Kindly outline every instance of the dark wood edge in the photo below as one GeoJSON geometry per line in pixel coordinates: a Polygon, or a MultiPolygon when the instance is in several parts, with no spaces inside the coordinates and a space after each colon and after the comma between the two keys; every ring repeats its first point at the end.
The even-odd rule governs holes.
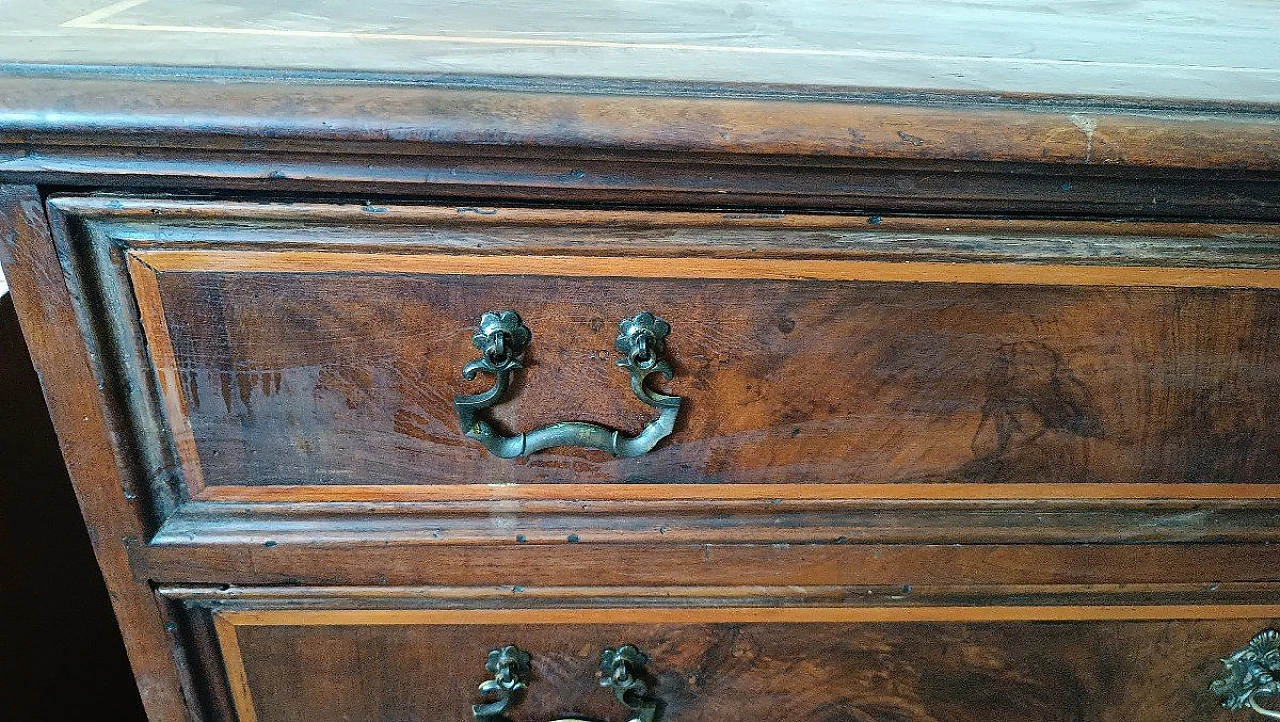
{"type": "Polygon", "coordinates": [[[631,500],[641,502],[741,501],[796,502],[810,501],[865,502],[877,500],[1008,501],[1111,500],[1122,501],[1259,501],[1270,504],[1280,500],[1280,483],[1068,483],[1047,481],[1038,483],[891,483],[678,483],[564,483],[496,485],[486,484],[400,484],[250,485],[222,484],[199,488],[192,498],[197,501],[264,504],[297,503],[435,503],[556,500],[585,501],[631,500]]]}
{"type": "Polygon", "coordinates": [[[491,586],[528,587],[590,584],[600,586],[740,586],[746,581],[762,586],[846,586],[1136,584],[1177,584],[1280,583],[1280,567],[1274,563],[1275,545],[1265,543],[1111,544],[710,544],[611,544],[567,543],[550,552],[544,545],[514,543],[483,545],[348,543],[329,541],[265,541],[228,538],[209,544],[130,545],[135,574],[167,585],[418,586],[491,586]]]}
{"type": "Polygon", "coordinates": [[[152,719],[179,720],[190,719],[179,682],[164,618],[148,583],[134,579],[125,545],[143,538],[145,513],[139,501],[124,498],[130,484],[118,462],[113,428],[97,394],[99,370],[86,349],[74,308],[75,303],[65,284],[63,270],[54,251],[42,200],[33,187],[0,186],[0,255],[34,363],[42,379],[56,379],[57,383],[43,383],[44,392],[81,509],[90,525],[95,553],[103,572],[145,706],[152,719]]]}
{"type": "Polygon", "coordinates": [[[869,214],[918,213],[1076,218],[1129,217],[1143,218],[1280,220],[1280,187],[1273,172],[1243,168],[1169,169],[1107,165],[807,157],[612,151],[607,152],[496,147],[432,147],[414,155],[355,141],[341,145],[342,153],[312,151],[303,140],[269,152],[258,149],[269,140],[251,141],[249,150],[195,148],[162,148],[158,138],[136,137],[132,148],[95,145],[101,138],[70,139],[23,136],[19,144],[0,144],[0,180],[71,187],[123,186],[164,191],[177,187],[209,193],[271,193],[281,199],[313,199],[322,193],[349,199],[384,199],[392,196],[445,199],[472,206],[497,203],[554,204],[565,207],[603,206],[736,209],[743,212],[805,210],[869,214]]]}
{"type": "MultiPolygon", "coordinates": [[[[239,609],[214,612],[215,624],[222,622],[232,629],[248,626],[452,625],[571,625],[618,624],[619,612],[625,611],[629,622],[647,624],[854,623],[1098,621],[1142,621],[1280,618],[1280,604],[1251,605],[1018,606],[900,607],[783,607],[648,608],[490,609],[343,609],[321,610],[297,609],[239,609]]],[[[226,641],[231,635],[218,635],[226,641]]]]}
{"type": "Polygon", "coordinates": [[[246,140],[373,141],[411,152],[413,146],[484,146],[815,156],[1182,167],[1280,168],[1280,124],[1272,112],[1229,114],[1200,109],[1111,107],[1099,104],[1009,100],[997,105],[967,102],[962,94],[945,103],[933,95],[923,104],[910,102],[910,94],[876,101],[854,97],[842,99],[797,93],[787,97],[678,97],[530,92],[408,84],[303,83],[224,77],[212,82],[184,79],[9,73],[1,76],[0,138],[22,142],[34,137],[90,138],[108,146],[131,134],[167,138],[171,147],[183,147],[179,139],[243,148],[246,140]],[[785,139],[773,130],[788,128],[785,139]]]}
{"type": "MultiPolygon", "coordinates": [[[[1262,222],[1198,223],[843,215],[788,212],[768,213],[592,210],[371,203],[156,198],[104,195],[52,197],[51,212],[76,218],[89,232],[157,270],[207,267],[219,258],[230,268],[262,267],[285,272],[320,268],[327,259],[336,271],[344,259],[367,258],[345,264],[355,270],[383,260],[397,271],[423,265],[425,256],[444,254],[453,273],[511,272],[508,265],[485,271],[495,257],[560,257],[557,274],[587,269],[593,258],[656,257],[706,262],[702,275],[718,270],[749,277],[754,269],[776,277],[775,261],[786,261],[798,274],[822,273],[861,278],[1049,283],[1141,283],[1146,278],[1118,276],[1104,268],[1129,268],[1133,274],[1158,274],[1153,283],[1230,283],[1232,278],[1212,276],[1225,269],[1260,270],[1280,268],[1280,225],[1262,222]],[[251,221],[269,241],[248,241],[242,227],[251,221]],[[998,264],[1008,264],[1019,277],[998,274],[998,264]],[[451,232],[423,239],[422,228],[451,232]],[[1053,267],[1051,274],[1034,274],[1035,266],[1053,267]]],[[[1246,275],[1238,279],[1247,285],[1258,285],[1246,275]]]]}
{"type": "Polygon", "coordinates": [[[1280,500],[1086,500],[934,500],[726,499],[632,500],[621,495],[609,500],[573,499],[571,490],[564,491],[569,498],[502,502],[503,512],[494,512],[492,502],[308,503],[188,503],[171,515],[151,540],[151,547],[236,544],[361,544],[462,545],[683,544],[696,543],[771,544],[960,543],[970,544],[1157,543],[1280,543],[1280,500]]]}
{"type": "Polygon", "coordinates": [[[449,587],[433,586],[371,587],[349,586],[218,586],[166,585],[156,589],[159,596],[198,609],[304,608],[309,609],[444,609],[560,608],[590,605],[644,607],[744,607],[767,606],[790,607],[1047,606],[1246,605],[1275,604],[1280,586],[1267,583],[1229,583],[1215,584],[914,585],[910,586],[789,586],[731,585],[711,587],[672,586],[668,587],[620,586],[449,587]]]}
{"type": "Polygon", "coordinates": [[[235,715],[223,653],[217,637],[211,606],[197,599],[157,593],[171,620],[170,628],[178,649],[179,669],[187,698],[197,710],[201,722],[242,722],[235,715]]]}
{"type": "Polygon", "coordinates": [[[124,248],[75,215],[66,213],[46,199],[46,212],[55,253],[64,269],[64,282],[70,296],[78,301],[72,308],[81,328],[82,340],[90,357],[97,362],[100,401],[111,425],[121,475],[130,481],[125,498],[143,500],[138,503],[145,533],[153,533],[164,518],[189,496],[183,485],[166,417],[158,411],[161,397],[147,339],[138,320],[144,316],[147,289],[136,287],[124,248]]]}
{"type": "MultiPolygon", "coordinates": [[[[217,232],[222,227],[243,231],[242,220],[281,232],[300,225],[349,233],[352,225],[394,230],[401,225],[467,229],[518,228],[630,230],[698,230],[820,231],[872,236],[953,236],[988,235],[998,239],[1087,238],[1260,241],[1280,238],[1280,222],[1100,220],[1063,220],[1005,217],[868,216],[864,214],[712,211],[503,206],[483,207],[402,200],[375,203],[338,199],[317,202],[300,199],[271,200],[147,194],[138,192],[99,192],[91,194],[55,194],[47,202],[58,211],[104,225],[104,232],[124,247],[140,249],[224,242],[217,232]],[[156,224],[200,233],[200,240],[171,232],[161,242],[130,228],[139,224],[148,229],[156,224]]],[[[709,248],[697,246],[699,257],[754,257],[773,251],[753,242],[743,247],[731,235],[709,248]]],[[[679,241],[619,238],[610,239],[620,256],[643,247],[684,249],[679,241]]],[[[406,245],[369,239],[349,240],[344,244],[326,236],[323,242],[345,248],[387,249],[406,245]]],[[[415,236],[404,251],[448,247],[415,236]]],[[[608,252],[608,247],[582,249],[561,244],[559,252],[593,255],[608,252]]],[[[786,246],[777,253],[800,256],[803,247],[786,246]]],[[[828,256],[847,247],[843,244],[820,247],[828,256]]],[[[463,251],[482,254],[490,249],[468,244],[463,251]]],[[[541,252],[528,238],[520,246],[541,252]]],[[[275,242],[289,244],[287,234],[275,242]]],[[[553,239],[545,247],[556,247],[553,239]]]]}

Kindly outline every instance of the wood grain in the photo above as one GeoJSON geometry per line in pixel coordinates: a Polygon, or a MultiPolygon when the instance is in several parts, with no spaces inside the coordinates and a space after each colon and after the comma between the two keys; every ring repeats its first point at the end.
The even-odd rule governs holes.
{"type": "Polygon", "coordinates": [[[263,486],[226,485],[200,488],[194,498],[205,501],[266,503],[295,502],[372,502],[536,500],[570,498],[585,501],[624,499],[636,501],[719,500],[874,500],[897,499],[936,500],[1049,500],[1086,499],[1127,500],[1158,499],[1231,500],[1271,500],[1280,498],[1280,490],[1266,483],[1208,484],[1003,483],[994,486],[950,483],[853,485],[820,483],[797,485],[763,484],[627,484],[623,489],[613,484],[574,484],[571,491],[535,484],[372,485],[310,486],[279,485],[263,486]]]}
{"type": "Polygon", "coordinates": [[[529,691],[516,710],[529,719],[557,719],[570,712],[602,720],[623,719],[595,678],[599,651],[626,642],[647,651],[650,689],[665,703],[665,714],[682,719],[713,720],[758,718],[765,709],[772,720],[902,719],[913,720],[1062,719],[1065,713],[1103,721],[1231,720],[1206,690],[1218,658],[1273,622],[1262,607],[1257,618],[1240,609],[1221,620],[1150,617],[1135,621],[1125,612],[1111,609],[1123,622],[1085,613],[1073,621],[1038,621],[936,622],[927,614],[890,622],[816,610],[729,610],[718,620],[715,610],[612,609],[574,610],[578,618],[524,610],[533,623],[507,612],[341,613],[293,611],[227,612],[241,621],[235,628],[260,720],[305,720],[335,709],[353,719],[384,716],[449,719],[475,700],[474,684],[485,678],[481,662],[489,649],[516,643],[534,656],[529,691]],[[468,658],[479,672],[467,675],[468,658]],[[311,650],[327,650],[322,661],[311,650]]]}
{"type": "Polygon", "coordinates": [[[408,147],[419,145],[552,148],[799,156],[1085,164],[1178,168],[1275,169],[1280,129],[1265,103],[1224,114],[1204,114],[1205,103],[1133,102],[955,94],[887,93],[824,93],[819,89],[697,88],[666,94],[660,86],[619,89],[589,83],[555,87],[525,80],[497,90],[463,82],[384,84],[363,82],[295,84],[269,73],[217,73],[203,80],[197,70],[183,75],[90,73],[35,69],[0,75],[0,87],[8,101],[0,117],[0,131],[11,137],[108,132],[123,146],[140,135],[199,138],[199,146],[244,146],[230,139],[269,136],[278,142],[294,139],[305,143],[342,140],[348,153],[369,142],[408,147]],[[61,116],[45,115],[54,86],[61,116]],[[252,108],[252,113],[230,114],[235,109],[252,108]]]}
{"type": "MultiPolygon", "coordinates": [[[[364,153],[336,153],[298,141],[285,142],[272,151],[217,148],[179,151],[164,146],[210,143],[208,138],[143,137],[136,146],[103,146],[109,139],[84,129],[82,137],[32,135],[24,146],[0,146],[0,175],[16,182],[82,186],[106,183],[153,191],[175,186],[191,190],[287,194],[300,198],[322,193],[356,197],[444,198],[468,207],[505,203],[634,206],[646,203],[667,208],[730,209],[742,214],[769,211],[862,213],[884,219],[888,214],[1035,215],[1084,220],[1112,217],[1197,221],[1277,221],[1280,186],[1265,172],[1220,169],[1169,171],[1096,165],[1035,165],[989,162],[756,157],[705,157],[678,152],[619,153],[606,158],[584,151],[562,148],[544,155],[535,148],[520,148],[531,157],[498,150],[471,149],[461,156],[450,147],[400,148],[341,146],[364,153]]],[[[253,148],[276,145],[269,134],[251,141],[253,148]]]]}
{"type": "MultiPolygon", "coordinates": [[[[170,338],[155,270],[133,255],[127,256],[127,268],[140,318],[145,331],[143,341],[154,362],[153,367],[159,376],[158,382],[163,390],[161,397],[165,404],[164,417],[179,458],[196,459],[198,455],[184,397],[176,391],[179,382],[172,376],[177,364],[173,356],[173,344],[170,338]]],[[[191,490],[197,494],[204,487],[201,467],[197,464],[187,464],[184,469],[185,480],[191,490]]]]}
{"type": "Polygon", "coordinates": [[[643,623],[660,624],[715,623],[732,624],[770,623],[957,622],[1028,621],[1173,620],[1260,619],[1280,616],[1280,605],[1168,605],[1064,607],[991,605],[954,607],[808,607],[785,608],[720,606],[715,608],[631,609],[626,608],[437,610],[352,609],[304,610],[241,610],[216,613],[214,618],[232,627],[267,626],[492,625],[567,625],[608,623],[623,615],[642,617],[643,623]]]}
{"type": "Polygon", "coordinates": [[[909,720],[1230,720],[1204,691],[1222,657],[1276,618],[1277,471],[1280,467],[1280,136],[1274,40],[1254,7],[1153,3],[957,6],[945,23],[918,22],[918,4],[804,6],[789,18],[857,18],[802,28],[762,20],[760,3],[706,5],[729,13],[655,18],[644,0],[602,15],[552,2],[531,22],[472,3],[441,6],[426,22],[480,17],[464,38],[367,5],[302,11],[298,0],[257,9],[256,27],[234,27],[235,2],[21,3],[20,23],[0,23],[0,57],[98,59],[112,33],[159,33],[184,42],[118,43],[124,67],[0,65],[0,246],[147,706],[154,720],[460,719],[475,700],[483,654],[501,642],[528,646],[540,662],[520,719],[545,720],[571,712],[615,722],[620,712],[594,679],[598,649],[626,639],[654,654],[656,682],[674,720],[909,720]],[[674,322],[672,392],[687,397],[682,427],[653,456],[625,463],[573,451],[496,464],[459,436],[451,406],[479,312],[517,306],[536,329],[527,371],[496,420],[510,430],[575,416],[633,431],[648,418],[611,362],[612,323],[647,306],[674,322]],[[192,64],[213,51],[243,67],[140,68],[180,46],[192,64]],[[1138,33],[1106,25],[1153,8],[1179,11],[1138,33]],[[525,77],[430,75],[430,68],[519,70],[525,77]],[[589,37],[598,16],[623,36],[589,37]],[[1031,52],[1007,40],[1020,31],[1039,39],[1031,52]],[[325,71],[303,49],[323,39],[325,71]],[[560,25],[553,38],[507,34],[560,25]],[[394,45],[389,73],[368,71],[394,45]]]}
{"type": "Polygon", "coordinates": [[[120,626],[146,712],[156,720],[190,720],[172,655],[164,618],[148,584],[135,578],[125,549],[128,542],[144,538],[146,513],[141,502],[123,496],[134,487],[119,461],[117,420],[106,414],[97,391],[103,360],[90,358],[76,311],[76,302],[68,289],[49,234],[49,226],[38,190],[32,187],[0,186],[0,259],[12,291],[35,367],[38,371],[81,509],[91,529],[90,535],[120,626]]]}
{"type": "Polygon", "coordinates": [[[603,586],[737,586],[748,580],[757,585],[888,585],[907,591],[915,585],[1088,584],[1173,584],[1272,583],[1280,581],[1280,571],[1273,562],[1274,546],[1265,543],[1099,544],[966,544],[946,543],[888,544],[811,544],[607,543],[564,540],[556,545],[512,542],[481,545],[428,544],[404,542],[392,545],[375,538],[362,541],[222,539],[210,543],[171,541],[131,549],[136,575],[177,584],[206,584],[212,579],[235,585],[414,585],[527,587],[589,584],[603,586]]]}
{"type": "Polygon", "coordinates": [[[1133,269],[1122,266],[1029,267],[946,263],[941,276],[915,273],[915,264],[807,261],[794,274],[782,259],[628,259],[558,256],[365,255],[308,251],[137,251],[157,271],[176,368],[156,358],[166,393],[188,409],[199,465],[207,485],[322,485],[607,483],[831,484],[840,483],[1271,483],[1278,453],[1269,390],[1280,382],[1273,288],[1217,287],[1217,283],[1268,286],[1271,272],[1253,269],[1133,269]],[[666,387],[688,399],[677,434],[648,456],[614,461],[596,452],[561,450],[514,461],[493,460],[458,434],[450,396],[462,390],[457,371],[474,356],[469,339],[480,310],[516,308],[535,331],[529,366],[511,400],[496,411],[499,421],[515,431],[577,417],[636,433],[647,414],[619,388],[608,350],[615,321],[648,309],[673,321],[672,357],[680,373],[666,387]],[[1138,286],[1141,277],[1173,288],[1138,286]]]}
{"type": "MultiPolygon", "coordinates": [[[[375,225],[378,237],[394,233],[398,224],[431,224],[457,228],[524,228],[536,231],[519,238],[519,245],[537,251],[556,246],[557,239],[546,237],[545,231],[552,228],[561,239],[594,228],[607,232],[614,244],[586,249],[586,254],[623,251],[644,254],[647,249],[680,248],[696,242],[696,238],[637,236],[637,230],[668,229],[766,229],[782,240],[785,230],[838,232],[836,238],[807,237],[808,244],[827,253],[856,250],[859,237],[911,233],[916,241],[940,235],[1019,239],[1024,242],[1045,237],[1142,238],[1147,242],[1129,249],[1135,255],[1159,239],[1192,238],[1260,241],[1280,236],[1280,225],[1255,222],[1189,221],[1175,222],[1133,219],[1051,219],[1024,217],[937,217],[913,215],[885,215],[873,221],[871,215],[782,212],[689,211],[669,210],[662,212],[610,208],[424,205],[397,199],[382,203],[321,202],[302,200],[283,202],[133,195],[59,195],[48,200],[51,206],[84,219],[147,222],[163,225],[170,232],[162,243],[147,244],[147,236],[137,232],[120,238],[142,248],[179,249],[188,236],[178,231],[194,222],[203,222],[201,229],[205,234],[218,231],[217,221],[230,215],[284,232],[291,230],[323,234],[328,226],[375,225]]],[[[743,243],[739,235],[697,245],[702,255],[714,257],[799,250],[797,242],[780,243],[778,248],[743,243]]],[[[448,239],[417,236],[418,246],[431,250],[448,239]]],[[[503,237],[492,235],[471,247],[476,252],[488,250],[503,237]]],[[[368,238],[360,246],[380,246],[377,238],[368,238]]]]}
{"type": "Polygon", "coordinates": [[[257,717],[239,643],[239,639],[234,620],[222,614],[213,614],[212,621],[221,650],[231,697],[236,711],[238,722],[257,722],[257,717]]]}
{"type": "Polygon", "coordinates": [[[157,587],[159,597],[184,603],[188,608],[224,612],[243,610],[458,610],[583,608],[588,600],[593,607],[694,608],[745,607],[760,608],[1043,607],[1066,608],[1093,607],[1125,608],[1136,607],[1250,607],[1274,605],[1276,588],[1274,583],[1225,583],[1211,584],[1128,583],[1124,584],[1074,584],[916,585],[905,591],[901,586],[771,586],[748,584],[713,586],[531,586],[218,586],[169,585],[157,587]]]}
{"type": "Polygon", "coordinates": [[[487,275],[523,275],[681,279],[737,279],[799,281],[874,281],[908,283],[944,283],[1024,285],[1220,288],[1280,288],[1280,269],[1193,268],[1017,264],[988,264],[768,259],[711,259],[628,256],[624,268],[617,257],[504,255],[500,257],[435,254],[381,254],[283,250],[261,251],[137,250],[132,255],[156,271],[227,273],[349,273],[487,275]]]}
{"type": "Polygon", "coordinates": [[[648,84],[676,81],[845,88],[857,86],[945,89],[987,94],[1046,93],[1276,103],[1280,61],[1267,33],[1273,19],[1262,6],[1240,0],[1222,0],[1212,8],[1184,0],[1099,5],[1079,0],[1063,0],[1050,9],[1013,1],[969,5],[955,0],[877,4],[854,8],[839,2],[760,2],[744,6],[721,0],[674,12],[664,3],[640,0],[612,12],[584,13],[571,2],[545,2],[536,10],[505,0],[436,3],[426,12],[379,0],[360,8],[336,6],[321,13],[301,0],[285,0],[270,6],[239,7],[209,2],[169,0],[25,2],[5,29],[0,61],[287,69],[294,73],[339,68],[349,74],[388,78],[493,75],[543,76],[564,85],[601,77],[648,84]]]}

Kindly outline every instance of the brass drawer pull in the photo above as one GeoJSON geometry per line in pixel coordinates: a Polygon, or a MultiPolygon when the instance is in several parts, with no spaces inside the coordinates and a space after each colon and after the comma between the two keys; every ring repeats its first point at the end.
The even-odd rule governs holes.
{"type": "Polygon", "coordinates": [[[507,722],[506,710],[518,701],[518,697],[526,688],[525,680],[530,670],[530,655],[513,644],[491,651],[486,659],[485,668],[494,676],[480,685],[479,690],[483,696],[497,695],[493,701],[472,705],[474,722],[507,722]]]}
{"type": "Polygon", "coordinates": [[[616,364],[630,372],[632,390],[641,401],[658,409],[660,414],[633,437],[593,423],[574,421],[558,422],[513,436],[502,435],[480,415],[482,411],[500,402],[509,388],[512,373],[522,367],[523,353],[532,341],[532,333],[514,310],[486,312],[472,341],[482,356],[463,367],[462,375],[472,381],[480,371],[495,375],[495,384],[480,394],[455,396],[455,406],[464,435],[482,443],[489,452],[500,458],[515,458],[558,446],[574,446],[602,450],[618,457],[634,457],[646,453],[673,431],[682,398],[652,391],[645,385],[648,376],[659,372],[669,380],[673,374],[670,364],[662,357],[670,324],[646,311],[620,322],[615,347],[622,356],[616,364]]]}
{"type": "MultiPolygon", "coordinates": [[[[474,722],[511,722],[505,713],[519,701],[520,695],[527,687],[527,680],[531,670],[531,656],[512,644],[489,652],[484,668],[494,676],[480,685],[479,690],[483,696],[497,696],[493,701],[472,705],[474,722]]],[[[635,713],[628,722],[659,722],[661,701],[647,696],[647,684],[642,680],[648,658],[634,646],[624,645],[617,648],[603,650],[601,657],[601,685],[612,690],[617,700],[635,713]]],[[[575,718],[565,718],[553,722],[590,722],[575,718]]]]}
{"type": "Polygon", "coordinates": [[[635,713],[630,722],[658,722],[661,704],[659,700],[647,696],[647,684],[640,678],[644,673],[647,657],[633,645],[623,645],[616,649],[606,649],[601,654],[601,685],[612,690],[617,701],[629,708],[635,713]]]}
{"type": "Polygon", "coordinates": [[[1222,700],[1222,706],[1237,712],[1247,707],[1267,718],[1280,719],[1280,710],[1264,708],[1259,703],[1258,698],[1280,698],[1280,632],[1269,629],[1258,634],[1242,649],[1222,660],[1226,671],[1225,676],[1211,683],[1210,690],[1222,700]]]}

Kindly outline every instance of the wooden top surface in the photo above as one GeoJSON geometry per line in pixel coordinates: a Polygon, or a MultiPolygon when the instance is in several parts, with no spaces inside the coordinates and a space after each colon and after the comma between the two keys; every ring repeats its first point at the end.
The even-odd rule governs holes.
{"type": "Polygon", "coordinates": [[[0,0],[0,64],[139,65],[413,74],[502,75],[730,84],[774,84],[848,88],[887,88],[1266,104],[1280,103],[1280,5],[1270,0],[1059,0],[1051,4],[1017,0],[617,0],[516,2],[512,0],[366,0],[358,3],[306,0],[122,0],[0,0]]]}

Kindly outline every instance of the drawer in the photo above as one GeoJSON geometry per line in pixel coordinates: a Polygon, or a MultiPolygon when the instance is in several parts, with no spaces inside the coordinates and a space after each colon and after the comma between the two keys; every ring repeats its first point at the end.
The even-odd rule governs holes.
{"type": "Polygon", "coordinates": [[[999,495],[1271,496],[1280,461],[1280,274],[1276,227],[912,219],[158,201],[89,198],[53,201],[72,239],[101,250],[102,304],[135,305],[140,324],[117,333],[140,348],[139,384],[155,383],[157,404],[192,496],[218,500],[443,498],[533,493],[583,495],[595,487],[625,487],[621,494],[999,495]],[[494,351],[494,338],[507,339],[498,355],[523,367],[463,370],[494,351]],[[653,348],[643,373],[624,365],[638,334],[653,348]],[[472,399],[464,417],[458,398],[493,388],[493,404],[472,399]]]}
{"type": "MultiPolygon", "coordinates": [[[[474,719],[543,722],[562,719],[730,722],[765,719],[777,722],[1059,720],[1146,722],[1249,719],[1248,710],[1232,712],[1219,705],[1230,690],[1237,706],[1264,681],[1212,683],[1227,676],[1222,660],[1243,649],[1232,661],[1238,671],[1280,668],[1275,633],[1252,638],[1276,623],[1276,606],[1210,606],[1067,607],[515,608],[490,609],[356,608],[303,609],[234,605],[213,612],[217,641],[240,722],[420,720],[472,720],[472,704],[501,702],[509,696],[500,690],[476,691],[479,684],[512,674],[526,687],[502,714],[474,719]],[[618,678],[623,688],[601,684],[618,678]]],[[[1259,691],[1254,701],[1267,707],[1275,686],[1259,691]]]]}

